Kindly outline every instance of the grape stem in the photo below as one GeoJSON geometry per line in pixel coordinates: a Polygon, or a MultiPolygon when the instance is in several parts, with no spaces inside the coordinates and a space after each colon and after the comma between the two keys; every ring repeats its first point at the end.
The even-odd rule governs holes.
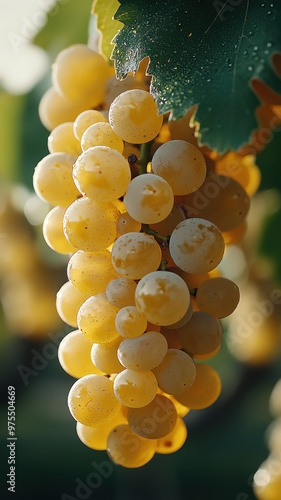
{"type": "Polygon", "coordinates": [[[167,267],[168,261],[164,259],[161,259],[161,262],[160,267],[162,271],[166,271],[167,269],[167,267]]]}
{"type": "Polygon", "coordinates": [[[150,142],[144,143],[142,144],[140,150],[140,156],[138,160],[139,171],[139,175],[147,173],[147,165],[150,159],[150,157],[151,145],[153,141],[148,141],[150,142]]]}
{"type": "Polygon", "coordinates": [[[168,242],[170,237],[168,236],[166,237],[159,234],[154,230],[150,228],[148,224],[143,224],[143,229],[146,234],[155,236],[156,237],[165,242],[168,242]]]}
{"type": "Polygon", "coordinates": [[[190,295],[194,296],[195,298],[197,293],[197,288],[191,288],[193,289],[189,289],[190,295]]]}

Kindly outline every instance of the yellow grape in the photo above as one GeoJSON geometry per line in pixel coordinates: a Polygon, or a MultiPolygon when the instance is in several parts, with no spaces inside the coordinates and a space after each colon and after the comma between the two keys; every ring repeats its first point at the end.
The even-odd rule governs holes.
{"type": "Polygon", "coordinates": [[[245,220],[243,223],[236,227],[236,228],[229,231],[222,232],[223,237],[226,245],[231,245],[239,243],[243,238],[246,232],[247,228],[247,223],[245,220]]]}
{"type": "Polygon", "coordinates": [[[116,235],[116,222],[120,213],[113,204],[107,203],[101,204],[93,201],[88,198],[84,197],[71,204],[65,213],[63,225],[64,229],[64,233],[68,241],[76,248],[89,252],[97,252],[101,250],[105,250],[110,244],[114,242],[116,235]]]}
{"type": "Polygon", "coordinates": [[[171,212],[170,213],[164,220],[155,224],[150,224],[150,228],[152,229],[162,236],[170,236],[172,232],[178,224],[184,220],[185,220],[185,216],[183,212],[179,206],[175,205],[174,205],[171,212]]]}
{"type": "Polygon", "coordinates": [[[117,351],[121,342],[123,338],[119,336],[116,339],[110,342],[101,344],[101,343],[92,343],[91,357],[92,361],[97,368],[108,374],[118,373],[124,369],[123,365],[120,362],[117,355],[117,351]]]}
{"type": "Polygon", "coordinates": [[[81,306],[90,296],[81,292],[76,289],[70,282],[66,282],[60,289],[57,293],[56,302],[57,311],[62,320],[70,326],[77,327],[77,317],[78,311],[81,306]]]}
{"type": "Polygon", "coordinates": [[[213,278],[202,283],[198,288],[196,295],[196,299],[199,309],[204,312],[217,318],[223,318],[230,315],[236,308],[238,304],[240,296],[238,286],[233,282],[225,278],[219,277],[217,278],[213,278]]]}
{"type": "Polygon", "coordinates": [[[77,434],[82,443],[91,448],[95,450],[106,450],[107,446],[107,442],[108,436],[112,429],[118,425],[127,424],[127,420],[124,416],[121,411],[112,419],[112,420],[96,427],[89,427],[82,424],[78,421],[76,426],[77,434]]]}
{"type": "Polygon", "coordinates": [[[148,440],[137,435],[133,432],[129,425],[123,424],[124,425],[119,425],[112,429],[108,437],[107,444],[107,452],[109,456],[116,464],[129,468],[137,468],[143,466],[152,459],[155,453],[157,440],[148,440]]]}
{"type": "Polygon", "coordinates": [[[167,353],[162,362],[158,367],[153,370],[157,380],[160,389],[167,394],[170,394],[176,396],[182,394],[193,385],[195,379],[196,373],[195,365],[191,357],[183,351],[176,349],[168,349],[167,353]]]}
{"type": "Polygon", "coordinates": [[[218,347],[213,351],[207,354],[202,355],[196,354],[193,355],[193,359],[198,360],[204,360],[209,359],[213,357],[219,353],[221,349],[222,345],[222,343],[220,343],[218,347]]]}
{"type": "Polygon", "coordinates": [[[194,116],[196,112],[196,106],[192,106],[181,119],[174,120],[172,114],[169,115],[168,125],[172,140],[183,140],[188,142],[192,144],[198,148],[198,141],[196,135],[196,128],[193,122],[194,116]]]}
{"type": "Polygon", "coordinates": [[[152,157],[152,172],[164,178],[172,188],[174,195],[186,195],[199,189],[206,177],[206,162],[201,152],[194,146],[186,141],[178,140],[171,140],[160,146],[152,157]]]}
{"type": "Polygon", "coordinates": [[[117,399],[124,405],[130,408],[139,408],[147,405],[153,400],[157,392],[158,384],[155,375],[150,371],[138,371],[127,369],[125,369],[117,375],[114,380],[114,392],[117,399]]]}
{"type": "Polygon", "coordinates": [[[178,417],[182,417],[186,416],[189,412],[190,410],[185,406],[179,403],[173,395],[170,395],[165,393],[159,392],[161,393],[170,399],[173,403],[176,409],[178,417]]]}
{"type": "Polygon", "coordinates": [[[281,482],[280,457],[279,455],[270,455],[265,462],[263,462],[254,476],[253,485],[253,489],[256,496],[258,500],[280,500],[281,482]]]}
{"type": "Polygon", "coordinates": [[[85,337],[87,339],[92,342],[100,343],[109,342],[115,340],[119,335],[115,327],[115,319],[118,309],[109,302],[105,293],[99,293],[87,299],[79,310],[77,320],[79,328],[85,337]]]}
{"type": "Polygon", "coordinates": [[[127,90],[138,89],[146,90],[144,83],[140,80],[130,75],[123,80],[118,80],[115,76],[111,76],[106,83],[105,88],[105,105],[109,108],[110,105],[116,97],[127,90]]]}
{"type": "Polygon", "coordinates": [[[96,253],[90,253],[79,250],[70,259],[68,263],[67,270],[68,278],[71,282],[79,291],[92,295],[105,291],[108,281],[113,279],[119,275],[112,266],[111,255],[107,250],[96,253]]]}
{"type": "Polygon", "coordinates": [[[80,143],[74,135],[73,130],[73,122],[67,122],[59,125],[54,129],[52,131],[48,138],[48,148],[50,153],[63,152],[71,155],[75,157],[79,156],[82,152],[80,143]]]}
{"type": "Polygon", "coordinates": [[[70,412],[74,419],[86,426],[92,427],[103,424],[113,419],[120,411],[121,406],[119,402],[116,398],[113,391],[113,382],[108,378],[106,376],[93,374],[85,376],[77,380],[71,388],[68,397],[68,404],[70,412]]]}
{"type": "Polygon", "coordinates": [[[135,154],[137,157],[138,158],[140,154],[140,152],[139,148],[131,144],[125,142],[124,145],[123,155],[126,159],[127,160],[129,155],[131,154],[135,154]]]}
{"type": "Polygon", "coordinates": [[[52,153],[43,158],[37,165],[34,172],[33,181],[34,190],[41,199],[53,205],[57,205],[65,207],[69,205],[81,195],[74,183],[72,176],[72,167],[76,158],[63,152],[61,153],[52,153]]]}
{"type": "Polygon", "coordinates": [[[187,436],[187,432],[185,423],[182,418],[178,418],[175,426],[173,430],[169,434],[164,437],[157,440],[156,452],[160,454],[169,454],[178,451],[182,447],[186,440],[187,436]]]}
{"type": "Polygon", "coordinates": [[[102,56],[85,45],[81,44],[75,44],[61,51],[54,62],[52,69],[52,80],[54,88],[60,93],[73,100],[80,100],[82,95],[88,103],[88,108],[95,107],[102,103],[104,99],[104,87],[106,82],[110,75],[110,67],[102,56]]]}
{"type": "Polygon", "coordinates": [[[144,333],[147,327],[147,321],[144,315],[139,312],[136,306],[125,306],[119,310],[116,316],[115,323],[116,328],[120,335],[123,337],[131,339],[132,338],[138,337],[144,333]]]}
{"type": "Polygon", "coordinates": [[[164,437],[172,431],[176,424],[177,420],[177,414],[175,406],[171,400],[163,395],[157,394],[152,402],[141,408],[129,408],[127,414],[128,422],[132,430],[141,437],[149,439],[158,439],[164,437]]]}
{"type": "Polygon", "coordinates": [[[154,224],[163,220],[169,215],[173,207],[174,202],[174,198],[172,190],[168,183],[162,178],[154,174],[144,174],[134,178],[129,184],[124,199],[125,207],[133,219],[145,224],[154,224]]]}
{"type": "Polygon", "coordinates": [[[148,274],[141,279],[137,286],[135,297],[136,305],[138,309],[147,319],[151,323],[164,326],[175,323],[181,319],[185,314],[188,308],[190,301],[190,296],[188,288],[184,281],[180,277],[173,273],[166,271],[157,271],[148,274]]]}
{"type": "Polygon", "coordinates": [[[144,233],[131,232],[120,236],[116,241],[112,249],[112,263],[118,273],[127,278],[134,279],[140,279],[148,273],[151,272],[156,271],[160,265],[162,256],[160,247],[154,238],[144,233]]]}
{"type": "Polygon", "coordinates": [[[160,330],[162,334],[166,338],[168,345],[168,349],[172,348],[175,349],[181,349],[182,347],[181,343],[179,341],[176,331],[169,329],[166,327],[161,327],[161,330],[160,330]]]}
{"type": "Polygon", "coordinates": [[[122,278],[118,278],[111,281],[108,285],[106,289],[106,294],[108,299],[110,303],[116,307],[121,308],[128,306],[135,306],[135,298],[136,284],[134,280],[123,277],[122,278]]]}
{"type": "Polygon", "coordinates": [[[105,146],[113,149],[117,151],[121,154],[123,153],[124,145],[122,139],[119,138],[112,129],[109,123],[105,122],[99,122],[89,126],[84,133],[81,139],[81,146],[83,151],[85,151],[92,147],[99,146],[105,146]]]}
{"type": "Polygon", "coordinates": [[[43,235],[45,240],[49,247],[58,253],[65,254],[76,252],[77,249],[70,244],[66,238],[63,231],[63,220],[66,208],[61,207],[57,206],[52,209],[48,214],[45,219],[43,225],[43,235]]]}
{"type": "Polygon", "coordinates": [[[168,346],[166,339],[160,332],[149,331],[136,338],[128,338],[123,340],[120,344],[118,350],[118,358],[124,367],[136,371],[145,371],[154,369],[162,362],[167,352],[168,346]]]}
{"type": "Polygon", "coordinates": [[[210,354],[219,347],[220,347],[222,339],[222,328],[220,323],[217,319],[206,313],[201,311],[197,312],[194,312],[189,322],[185,325],[177,330],[177,336],[185,352],[192,356],[195,355],[203,355],[210,354]]]}
{"type": "Polygon", "coordinates": [[[151,94],[143,90],[129,90],[117,96],[112,103],[109,110],[109,121],[116,134],[126,142],[139,144],[148,142],[155,138],[161,128],[163,121],[163,117],[158,115],[157,105],[151,94]]]}
{"type": "Polygon", "coordinates": [[[196,364],[196,377],[194,382],[190,388],[180,395],[176,395],[176,399],[182,404],[190,409],[203,409],[208,407],[212,405],[218,398],[221,392],[221,380],[216,370],[210,366],[206,364],[196,364]]]}
{"type": "Polygon", "coordinates": [[[91,353],[92,343],[86,340],[85,338],[79,330],[76,330],[66,335],[60,343],[58,350],[58,358],[61,366],[68,374],[76,378],[80,378],[86,375],[93,374],[98,374],[102,375],[104,372],[98,369],[91,360],[91,353]]]}
{"type": "Polygon", "coordinates": [[[187,324],[190,320],[192,316],[193,312],[193,305],[191,300],[190,303],[186,312],[184,316],[177,322],[166,326],[167,329],[174,329],[176,330],[187,324]]]}
{"type": "Polygon", "coordinates": [[[117,233],[118,237],[128,233],[131,232],[140,232],[141,228],[141,223],[133,219],[128,213],[129,212],[123,212],[125,213],[121,213],[117,220],[117,233]]]}
{"type": "Polygon", "coordinates": [[[114,149],[106,146],[96,146],[85,151],[79,156],[74,165],[73,170],[73,175],[74,181],[81,193],[87,196],[94,201],[102,203],[116,201],[119,197],[124,195],[131,178],[130,168],[124,157],[114,149]]]}
{"type": "Polygon", "coordinates": [[[84,111],[78,115],[74,122],[73,127],[73,131],[76,138],[80,141],[81,141],[83,135],[86,130],[92,125],[96,123],[102,122],[106,122],[106,118],[104,116],[100,111],[90,109],[85,111],[84,111]]]}

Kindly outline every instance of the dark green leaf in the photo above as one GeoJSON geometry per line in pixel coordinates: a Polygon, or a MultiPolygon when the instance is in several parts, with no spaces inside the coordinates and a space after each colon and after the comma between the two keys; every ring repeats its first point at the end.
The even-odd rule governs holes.
{"type": "Polygon", "coordinates": [[[281,82],[274,73],[270,63],[272,53],[281,50],[281,2],[265,0],[231,0],[226,1],[212,0],[120,0],[121,5],[114,18],[124,23],[124,27],[115,38],[116,45],[113,54],[116,64],[117,76],[122,79],[131,71],[135,72],[140,61],[146,56],[150,56],[149,72],[153,77],[151,90],[157,101],[160,113],[172,111],[175,119],[183,116],[189,107],[195,104],[199,105],[196,118],[200,125],[201,142],[222,152],[232,149],[237,149],[250,138],[251,133],[257,126],[255,110],[259,103],[250,86],[250,78],[260,78],[277,91],[281,91],[281,82]]]}

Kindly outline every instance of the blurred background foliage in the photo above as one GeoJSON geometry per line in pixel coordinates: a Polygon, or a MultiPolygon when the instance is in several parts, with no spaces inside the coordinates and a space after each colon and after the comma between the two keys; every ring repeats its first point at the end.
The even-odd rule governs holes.
{"type": "MultiPolygon", "coordinates": [[[[208,499],[225,500],[254,500],[251,484],[252,477],[267,454],[264,432],[271,420],[268,405],[269,394],[277,379],[281,377],[280,355],[276,356],[275,361],[266,366],[253,368],[239,362],[230,353],[225,342],[220,353],[209,362],[220,372],[223,383],[223,393],[218,402],[208,410],[190,412],[186,418],[188,437],[185,446],[175,454],[155,456],[152,461],[141,469],[130,470],[111,465],[112,473],[98,483],[98,487],[77,492],[77,477],[85,484],[90,473],[96,472],[96,464],[109,461],[105,452],[96,452],[85,447],[76,436],[75,424],[67,409],[67,394],[74,380],[60,369],[56,354],[57,332],[64,334],[71,330],[58,322],[47,337],[27,336],[18,328],[6,323],[2,310],[0,315],[1,333],[0,339],[1,393],[0,423],[1,427],[1,498],[8,498],[6,485],[7,463],[7,387],[12,384],[16,389],[16,499],[40,500],[68,498],[107,498],[118,500],[167,498],[198,500],[208,499]]],[[[32,176],[35,165],[46,154],[48,133],[41,124],[38,115],[38,103],[43,93],[50,85],[50,66],[44,77],[26,95],[12,95],[2,88],[0,92],[0,129],[1,151],[0,169],[2,199],[5,186],[25,185],[27,196],[32,196],[32,176]]],[[[281,204],[280,131],[276,130],[268,144],[258,155],[256,162],[263,175],[257,199],[269,190],[273,190],[277,204],[273,211],[260,220],[260,233],[254,252],[258,263],[261,256],[270,263],[270,274],[267,278],[271,289],[281,287],[281,204]]],[[[69,0],[60,4],[56,11],[50,13],[46,25],[35,38],[35,43],[47,51],[51,62],[60,50],[73,43],[85,43],[88,38],[89,16],[92,1],[69,0]]],[[[66,259],[53,254],[42,240],[40,225],[33,225],[29,231],[46,270],[54,276],[53,301],[55,292],[66,279],[65,265],[66,259]]],[[[41,288],[47,288],[43,272],[37,272],[41,288]]],[[[22,229],[25,223],[23,218],[17,223],[22,229]]],[[[24,307],[19,299],[18,308],[24,307]]]]}

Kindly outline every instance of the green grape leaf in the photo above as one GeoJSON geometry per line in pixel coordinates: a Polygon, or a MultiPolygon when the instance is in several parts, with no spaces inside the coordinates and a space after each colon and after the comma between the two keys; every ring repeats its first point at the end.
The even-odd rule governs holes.
{"type": "Polygon", "coordinates": [[[113,19],[114,15],[121,3],[117,0],[94,0],[92,10],[92,14],[95,14],[97,17],[97,25],[99,30],[101,34],[101,50],[104,56],[109,60],[113,49],[111,43],[117,32],[122,28],[123,24],[113,19]]]}
{"type": "Polygon", "coordinates": [[[201,144],[206,144],[222,153],[230,149],[236,150],[249,140],[252,132],[257,126],[255,111],[260,102],[250,87],[251,78],[260,78],[277,92],[281,90],[281,81],[274,72],[270,62],[272,53],[281,50],[281,3],[273,0],[160,0],[120,0],[120,6],[114,18],[125,25],[114,39],[115,45],[112,57],[115,61],[117,78],[123,78],[131,71],[135,73],[140,62],[146,56],[150,57],[149,73],[152,77],[151,91],[156,99],[160,113],[172,111],[174,119],[181,118],[192,105],[199,105],[195,119],[200,125],[199,131],[201,144]]]}

